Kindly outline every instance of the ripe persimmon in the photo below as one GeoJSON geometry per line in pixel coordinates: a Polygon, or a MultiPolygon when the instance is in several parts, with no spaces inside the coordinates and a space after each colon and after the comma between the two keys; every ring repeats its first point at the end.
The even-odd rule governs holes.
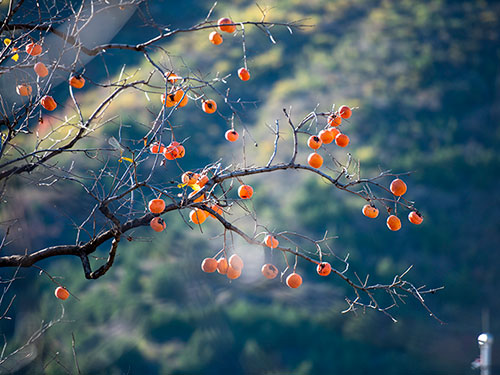
{"type": "Polygon", "coordinates": [[[177,154],[176,146],[168,145],[170,146],[165,147],[163,151],[163,153],[164,157],[168,160],[173,160],[176,158],[177,154]]]}
{"type": "Polygon", "coordinates": [[[177,103],[175,99],[175,94],[171,93],[166,96],[166,102],[165,99],[165,94],[162,94],[161,99],[162,104],[163,104],[167,107],[174,107],[177,103]]]}
{"type": "Polygon", "coordinates": [[[205,186],[208,181],[209,181],[209,177],[208,176],[203,174],[204,175],[200,175],[197,180],[197,184],[200,188],[205,186]]]}
{"type": "Polygon", "coordinates": [[[62,300],[66,300],[69,296],[70,295],[68,291],[65,288],[61,287],[57,287],[54,293],[57,298],[62,300]]]}
{"type": "Polygon", "coordinates": [[[51,96],[47,95],[46,94],[43,98],[42,96],[41,103],[42,107],[49,111],[52,111],[56,109],[57,105],[55,101],[51,96]]]}
{"type": "Polygon", "coordinates": [[[219,45],[222,44],[223,40],[222,36],[216,31],[214,31],[210,33],[209,38],[210,42],[215,45],[219,45]]]}
{"type": "Polygon", "coordinates": [[[234,23],[233,22],[230,18],[220,18],[217,23],[220,30],[224,32],[231,33],[233,33],[236,29],[236,25],[230,25],[234,23]]]}
{"type": "Polygon", "coordinates": [[[241,185],[238,190],[238,196],[242,199],[248,199],[252,197],[253,193],[253,188],[249,185],[241,185]]]}
{"type": "Polygon", "coordinates": [[[182,145],[178,145],[175,150],[176,150],[175,158],[183,158],[185,155],[185,147],[182,145]]]}
{"type": "Polygon", "coordinates": [[[390,185],[390,191],[396,196],[401,196],[405,194],[407,190],[407,187],[404,181],[398,178],[392,181],[390,185]]]}
{"type": "Polygon", "coordinates": [[[242,67],[238,71],[238,77],[243,81],[248,81],[250,78],[250,74],[247,69],[242,67]]]}
{"type": "Polygon", "coordinates": [[[289,275],[286,280],[286,284],[291,288],[298,288],[302,283],[302,277],[298,274],[294,272],[289,275]]]}
{"type": "Polygon", "coordinates": [[[244,266],[244,263],[240,256],[236,254],[233,254],[229,259],[228,264],[229,262],[229,266],[235,269],[237,269],[242,270],[244,266]]]}
{"type": "MultiPolygon", "coordinates": [[[[203,194],[202,194],[197,198],[193,200],[195,201],[192,202],[197,203],[201,202],[205,199],[205,195],[203,194]]],[[[190,199],[195,196],[198,192],[199,191],[195,190],[188,195],[188,199],[190,199]]]]}
{"type": "Polygon", "coordinates": [[[386,223],[389,229],[393,231],[398,231],[401,227],[401,223],[400,219],[396,216],[395,215],[391,215],[387,218],[387,222],[386,223]]]}
{"type": "Polygon", "coordinates": [[[186,93],[181,89],[178,89],[174,94],[175,105],[177,102],[179,107],[182,107],[186,105],[189,99],[186,93]]]}
{"type": "Polygon", "coordinates": [[[308,160],[307,160],[309,165],[314,168],[319,168],[322,166],[323,162],[323,158],[318,154],[314,152],[309,155],[308,160]]]}
{"type": "Polygon", "coordinates": [[[179,80],[183,79],[174,73],[172,72],[167,72],[165,75],[165,76],[170,83],[175,84],[175,83],[178,79],[179,80]]]}
{"type": "Polygon", "coordinates": [[[165,148],[163,153],[164,157],[168,160],[174,160],[175,158],[175,157],[172,152],[173,151],[172,148],[167,148],[169,147],[165,148]]]}
{"type": "Polygon", "coordinates": [[[321,276],[328,276],[331,272],[331,267],[330,263],[326,262],[322,262],[317,265],[317,273],[321,276]]]}
{"type": "Polygon", "coordinates": [[[27,44],[25,48],[27,54],[28,54],[32,56],[37,56],[41,54],[42,50],[42,46],[36,43],[32,42],[28,44],[27,44]]]}
{"type": "Polygon", "coordinates": [[[351,117],[352,113],[352,111],[348,106],[344,105],[340,107],[338,113],[339,111],[339,114],[343,119],[347,119],[351,117]]]}
{"type": "Polygon", "coordinates": [[[186,95],[188,94],[184,95],[183,99],[179,102],[179,107],[183,107],[188,103],[189,99],[188,95],[186,95]]]}
{"type": "Polygon", "coordinates": [[[218,261],[217,269],[218,273],[225,275],[227,274],[228,268],[229,266],[226,258],[220,258],[218,261]]]}
{"type": "Polygon", "coordinates": [[[369,218],[375,218],[378,216],[379,212],[379,210],[375,207],[369,204],[367,204],[363,206],[362,211],[363,215],[369,218]]]}
{"type": "Polygon", "coordinates": [[[47,68],[43,62],[37,62],[34,66],[34,70],[37,75],[42,78],[48,75],[48,73],[49,73],[47,68]]]}
{"type": "Polygon", "coordinates": [[[349,143],[350,140],[348,136],[344,134],[340,133],[335,137],[335,142],[338,146],[342,147],[346,147],[349,143]]]}
{"type": "Polygon", "coordinates": [[[151,212],[157,214],[162,213],[165,208],[165,202],[161,199],[151,199],[153,200],[149,201],[148,207],[150,211],[151,212]]]}
{"type": "Polygon", "coordinates": [[[325,144],[330,144],[334,139],[335,138],[332,132],[328,129],[324,129],[319,132],[318,136],[324,145],[325,144]]]}
{"type": "Polygon", "coordinates": [[[162,143],[158,142],[153,142],[150,146],[149,151],[154,154],[163,153],[165,149],[165,147],[162,143]]]}
{"type": "Polygon", "coordinates": [[[233,142],[237,140],[239,138],[239,134],[233,129],[229,129],[231,130],[226,131],[225,136],[226,140],[230,141],[228,142],[233,142]]]}
{"type": "Polygon", "coordinates": [[[182,183],[189,185],[192,185],[196,183],[197,181],[197,177],[196,179],[193,173],[194,172],[187,171],[189,172],[185,172],[181,177],[182,183]]]}
{"type": "Polygon", "coordinates": [[[202,110],[207,113],[210,114],[214,113],[217,109],[217,105],[215,101],[210,99],[208,100],[204,100],[202,103],[202,110]]]}
{"type": "MultiPolygon", "coordinates": [[[[216,212],[218,214],[222,216],[223,212],[222,208],[218,205],[216,204],[214,204],[209,207],[216,212]]],[[[216,219],[216,216],[208,212],[208,215],[213,218],[216,219]]]]}
{"type": "Polygon", "coordinates": [[[321,140],[318,136],[314,135],[313,135],[311,136],[310,136],[307,142],[307,144],[310,148],[315,150],[320,148],[321,144],[322,146],[322,142],[321,140]]]}
{"type": "Polygon", "coordinates": [[[270,234],[269,234],[264,238],[264,242],[266,245],[267,246],[271,248],[276,248],[279,246],[279,242],[275,237],[270,234]]]}
{"type": "Polygon", "coordinates": [[[414,211],[413,211],[409,213],[408,218],[410,222],[414,224],[419,225],[423,222],[423,217],[418,212],[414,211]]]}
{"type": "Polygon", "coordinates": [[[190,219],[190,221],[194,223],[195,224],[201,224],[206,220],[207,216],[207,212],[197,208],[191,210],[189,215],[190,219]]]}
{"type": "Polygon", "coordinates": [[[342,118],[336,113],[332,114],[328,117],[328,125],[333,126],[331,127],[336,127],[340,125],[342,121],[342,118]]]}
{"type": "Polygon", "coordinates": [[[242,269],[238,269],[231,266],[228,266],[226,274],[227,278],[228,278],[232,280],[239,278],[241,275],[242,269]]]}
{"type": "Polygon", "coordinates": [[[333,127],[330,128],[326,130],[329,132],[330,132],[333,138],[334,140],[339,133],[340,135],[340,130],[337,129],[339,128],[333,127]]]}
{"type": "Polygon", "coordinates": [[[261,269],[262,274],[268,279],[275,279],[279,272],[276,266],[272,265],[274,264],[264,264],[261,269]]]}
{"type": "Polygon", "coordinates": [[[164,157],[168,160],[172,160],[177,158],[181,158],[185,156],[185,147],[178,143],[180,142],[172,141],[163,151],[164,157]]]}
{"type": "Polygon", "coordinates": [[[202,261],[201,268],[202,270],[207,273],[212,273],[216,271],[218,266],[218,263],[216,259],[212,258],[206,258],[202,261]]]}
{"type": "Polygon", "coordinates": [[[16,86],[16,91],[18,95],[23,96],[27,96],[31,95],[32,91],[32,87],[30,85],[26,84],[21,84],[16,86]]]}
{"type": "Polygon", "coordinates": [[[166,228],[166,224],[164,220],[160,217],[155,217],[150,221],[150,225],[153,230],[157,232],[161,232],[166,228]]]}
{"type": "Polygon", "coordinates": [[[79,75],[75,75],[70,77],[69,82],[70,86],[79,89],[85,86],[85,79],[81,76],[79,75]]]}

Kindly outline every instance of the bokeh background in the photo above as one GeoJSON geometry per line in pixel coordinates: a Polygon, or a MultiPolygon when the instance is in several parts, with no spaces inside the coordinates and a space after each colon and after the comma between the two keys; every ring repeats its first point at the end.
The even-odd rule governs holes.
{"type": "MultiPolygon", "coordinates": [[[[395,311],[396,324],[381,313],[340,314],[351,291],[336,277],[320,279],[311,265],[298,263],[305,282],[297,291],[258,276],[265,253],[236,241],[235,248],[247,262],[244,275],[233,283],[219,275],[204,275],[199,266],[202,258],[213,255],[221,246],[220,227],[210,222],[203,231],[189,229],[178,214],[166,217],[168,230],[158,236],[146,228],[133,232],[133,242],[122,241],[115,266],[99,281],[86,281],[78,259],[54,259],[40,264],[80,298],[64,301],[64,322],[57,324],[0,369],[21,374],[52,373],[73,372],[72,335],[83,374],[473,374],[470,364],[478,355],[477,336],[482,330],[483,311],[490,311],[489,331],[500,339],[499,309],[500,265],[500,153],[500,5],[495,1],[282,0],[258,2],[262,8],[269,9],[268,20],[292,22],[301,19],[313,26],[290,34],[286,28],[274,27],[275,46],[260,30],[248,27],[246,36],[251,80],[243,85],[233,73],[242,65],[241,38],[226,37],[222,49],[209,44],[206,32],[186,33],[165,41],[164,46],[181,75],[187,71],[183,64],[206,74],[233,74],[228,81],[233,96],[255,103],[240,106],[242,122],[258,142],[258,148],[247,138],[246,153],[250,161],[265,163],[272,151],[273,137],[266,125],[282,118],[282,108],[292,108],[293,117],[299,119],[317,106],[327,112],[334,103],[358,107],[349,125],[350,151],[360,161],[363,176],[375,175],[381,170],[410,171],[408,197],[415,200],[426,221],[419,227],[404,224],[398,233],[389,233],[382,217],[372,222],[361,215],[362,201],[335,190],[313,176],[285,172],[248,179],[257,191],[251,203],[261,221],[274,230],[295,230],[319,239],[326,232],[339,237],[330,242],[338,256],[350,254],[351,266],[361,275],[370,274],[373,282],[389,282],[411,264],[410,281],[444,289],[427,299],[430,308],[447,324],[441,325],[411,299],[395,311]]],[[[87,202],[80,189],[66,185],[41,187],[33,179],[18,179],[0,204],[1,221],[18,219],[13,225],[17,250],[74,242],[72,219],[79,220],[79,207],[87,202]]],[[[59,317],[63,305],[53,297],[54,284],[36,269],[21,270],[8,296],[17,295],[8,320],[0,320],[0,330],[7,342],[7,351],[21,346],[42,323],[59,317]]],[[[221,156],[226,164],[242,161],[241,149],[225,143],[226,122],[191,109],[174,115],[180,138],[191,136],[192,151],[181,161],[185,169],[197,168],[221,156]]],[[[157,97],[148,102],[142,92],[119,97],[110,109],[128,125],[127,138],[140,140],[161,105],[157,97]]],[[[149,8],[157,23],[186,28],[201,20],[213,3],[206,1],[185,0],[181,2],[150,1],[149,8]]],[[[86,74],[98,81],[118,76],[125,63],[127,71],[151,69],[141,55],[111,51],[85,65],[86,74]]],[[[213,17],[228,16],[235,20],[259,20],[262,15],[253,1],[219,1],[213,17]]],[[[134,43],[153,37],[136,12],[112,40],[134,43]]],[[[89,84],[80,97],[88,111],[98,92],[89,84]]],[[[115,135],[117,126],[108,126],[92,137],[96,143],[115,135]]],[[[493,348],[493,373],[500,373],[500,343],[493,348]]],[[[61,90],[58,101],[64,103],[67,90],[61,90]]],[[[12,274],[12,270],[0,270],[3,278],[12,274]]],[[[165,179],[179,172],[165,170],[165,179]]],[[[94,168],[89,164],[80,167],[82,171],[94,168]]],[[[285,138],[281,147],[288,152],[285,138]]],[[[307,152],[299,154],[304,163],[307,152]]]]}

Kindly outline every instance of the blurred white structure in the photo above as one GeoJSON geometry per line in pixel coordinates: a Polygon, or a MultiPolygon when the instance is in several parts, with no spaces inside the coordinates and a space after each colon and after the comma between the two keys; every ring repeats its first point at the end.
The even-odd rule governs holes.
{"type": "Polygon", "coordinates": [[[480,350],[480,363],[481,375],[490,375],[491,363],[491,349],[493,341],[493,336],[488,333],[483,333],[478,336],[478,342],[480,350]]]}

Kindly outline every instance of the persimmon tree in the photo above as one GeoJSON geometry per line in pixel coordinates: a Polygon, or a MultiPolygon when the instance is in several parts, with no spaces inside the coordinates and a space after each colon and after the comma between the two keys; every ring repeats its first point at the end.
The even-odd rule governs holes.
{"type": "MultiPolygon", "coordinates": [[[[381,172],[373,177],[362,177],[359,164],[349,152],[349,123],[359,109],[326,103],[327,109],[320,111],[317,107],[304,116],[296,116],[289,107],[283,109],[281,118],[271,119],[275,125],[271,129],[274,147],[266,163],[259,165],[238,164],[223,158],[187,171],[183,167],[183,156],[197,153],[193,140],[176,138],[176,114],[182,111],[198,111],[206,116],[221,116],[227,125],[225,137],[231,147],[242,148],[251,138],[252,129],[245,128],[239,118],[243,98],[232,96],[227,77],[218,73],[200,72],[176,63],[161,45],[181,33],[203,33],[213,49],[222,48],[226,39],[233,38],[241,43],[242,65],[233,68],[242,85],[252,78],[252,68],[247,62],[246,29],[257,28],[267,36],[270,49],[276,42],[272,30],[283,27],[292,33],[308,26],[302,21],[289,23],[270,20],[266,11],[261,8],[262,19],[254,21],[215,17],[215,4],[199,23],[185,28],[168,28],[155,23],[146,2],[140,0],[76,2],[41,1],[33,6],[22,0],[11,0],[0,28],[3,45],[0,55],[1,113],[0,182],[2,198],[8,201],[8,192],[26,181],[47,187],[70,184],[81,188],[93,203],[77,209],[86,218],[75,225],[75,241],[37,249],[19,248],[10,231],[11,221],[3,222],[0,267],[16,269],[30,267],[41,269],[39,262],[46,259],[65,256],[79,258],[86,279],[98,279],[111,270],[123,239],[134,240],[130,234],[135,228],[148,227],[152,236],[159,236],[168,226],[168,216],[181,214],[187,228],[202,228],[206,220],[219,222],[221,234],[221,250],[212,257],[200,260],[202,271],[224,274],[230,279],[237,279],[244,270],[242,258],[226,244],[230,237],[237,235],[256,248],[263,247],[283,256],[281,263],[261,265],[263,277],[296,288],[303,282],[297,268],[298,261],[315,268],[319,277],[334,277],[353,289],[344,312],[354,312],[360,309],[375,309],[394,319],[390,311],[409,296],[413,297],[431,314],[423,297],[438,290],[415,285],[406,278],[411,267],[386,284],[370,283],[368,277],[360,278],[350,267],[348,256],[342,256],[332,250],[328,233],[318,240],[294,231],[271,232],[269,223],[262,223],[250,202],[257,192],[245,180],[247,176],[267,174],[270,180],[275,172],[292,170],[311,175],[360,200],[360,212],[370,219],[387,220],[387,230],[400,230],[403,216],[408,216],[410,222],[419,225],[423,219],[414,202],[406,198],[405,173],[381,172]],[[107,112],[115,99],[127,92],[142,92],[145,100],[155,100],[162,105],[151,124],[144,124],[144,133],[134,140],[126,136],[127,130],[115,116],[108,117],[107,112]],[[103,58],[114,49],[147,59],[150,72],[142,76],[122,70],[118,77],[96,78],[87,72],[85,66],[94,57],[103,58]],[[156,36],[135,44],[115,43],[108,41],[133,12],[138,12],[148,27],[157,31],[156,36]],[[83,110],[79,93],[90,87],[106,95],[94,102],[92,111],[83,110]],[[117,132],[103,141],[94,137],[110,123],[120,123],[117,132]],[[95,267],[89,258],[104,245],[109,248],[108,257],[95,267]],[[238,225],[238,219],[244,216],[250,217],[254,225],[238,225]],[[390,304],[379,304],[381,294],[390,296],[390,304]],[[92,170],[79,169],[77,164],[91,162],[92,170]],[[67,91],[64,101],[54,99],[56,93],[67,91]],[[346,150],[339,159],[337,150],[346,150]],[[110,28],[105,38],[102,31],[110,28]],[[304,154],[304,145],[310,149],[304,154]]],[[[54,280],[57,298],[66,299],[69,295],[59,281],[54,280]]]]}

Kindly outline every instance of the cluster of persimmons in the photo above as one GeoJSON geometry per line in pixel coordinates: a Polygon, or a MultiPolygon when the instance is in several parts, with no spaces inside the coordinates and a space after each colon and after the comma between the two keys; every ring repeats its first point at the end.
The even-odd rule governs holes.
{"type": "MultiPolygon", "coordinates": [[[[223,254],[219,259],[213,258],[206,258],[202,261],[201,268],[204,272],[211,273],[216,271],[221,274],[226,276],[230,279],[237,279],[241,274],[244,264],[240,256],[236,254],[232,254],[228,261],[223,254]]],[[[261,272],[264,277],[268,279],[274,279],[278,276],[279,272],[278,268],[273,263],[266,263],[261,267],[261,272]]],[[[291,288],[298,288],[302,283],[302,277],[294,269],[293,272],[288,275],[285,282],[291,288]]],[[[321,276],[328,276],[332,270],[331,265],[327,262],[317,262],[317,273],[321,276]]],[[[263,245],[273,249],[279,247],[279,242],[273,234],[269,234],[264,237],[263,245]]]]}
{"type": "Polygon", "coordinates": [[[326,127],[316,135],[311,135],[307,142],[308,147],[315,151],[309,155],[307,160],[309,165],[314,168],[320,168],[323,164],[323,157],[316,151],[324,144],[329,144],[333,142],[340,147],[345,147],[349,144],[350,140],[348,136],[339,130],[339,125],[341,125],[343,119],[347,119],[351,117],[352,111],[348,106],[344,105],[339,108],[339,110],[331,114],[328,118],[326,127]]]}
{"type": "MultiPolygon", "coordinates": [[[[43,49],[40,43],[31,42],[25,46],[25,52],[32,57],[37,57],[42,53],[43,49]]],[[[49,95],[44,95],[40,100],[40,105],[48,111],[52,111],[57,108],[57,104],[53,97],[49,95]]],[[[34,64],[34,71],[39,78],[43,78],[49,75],[49,70],[43,62],[39,61],[34,64]]],[[[25,83],[21,83],[16,86],[16,91],[19,96],[30,96],[32,93],[32,85],[25,83]]],[[[79,75],[71,75],[69,79],[69,84],[75,88],[82,88],[85,84],[85,79],[79,75]]]]}
{"type": "MultiPolygon", "coordinates": [[[[318,152],[322,145],[333,143],[342,148],[349,145],[350,139],[341,129],[342,121],[350,118],[352,114],[352,108],[343,105],[328,117],[326,126],[318,134],[310,135],[306,145],[314,151],[308,155],[307,162],[311,168],[320,169],[323,164],[323,158],[318,152]]],[[[233,254],[226,260],[226,251],[221,251],[216,256],[205,258],[201,264],[201,268],[204,272],[211,273],[218,272],[233,281],[241,276],[244,265],[242,258],[237,254],[233,254]]],[[[165,77],[166,81],[172,85],[168,93],[162,94],[161,101],[164,106],[178,108],[186,106],[189,101],[188,93],[177,83],[184,80],[172,72],[168,72],[165,77]]],[[[205,194],[199,191],[209,182],[209,177],[205,174],[186,172],[181,176],[182,182],[179,187],[187,186],[193,190],[188,196],[188,200],[197,197],[192,201],[196,203],[205,202],[205,194]]],[[[186,151],[183,145],[174,140],[167,146],[155,140],[149,147],[150,153],[163,155],[167,160],[171,160],[184,157],[186,151]]],[[[166,227],[166,223],[160,216],[164,211],[166,207],[165,201],[159,197],[149,201],[148,210],[152,213],[158,215],[151,220],[150,225],[155,232],[162,232],[166,227]]],[[[206,203],[217,215],[199,208],[193,208],[189,214],[190,221],[196,225],[202,225],[209,217],[216,218],[224,214],[223,208],[214,203],[206,203]]],[[[217,23],[218,31],[214,31],[209,34],[209,41],[215,45],[223,44],[223,36],[218,32],[235,33],[236,26],[230,18],[220,18],[217,23]]],[[[398,199],[406,193],[407,187],[404,181],[396,177],[391,183],[388,190],[398,199]]],[[[279,273],[278,266],[267,262],[261,269],[262,275],[268,279],[275,279],[279,273]]],[[[295,272],[295,268],[286,278],[286,284],[291,288],[298,288],[302,283],[302,276],[295,272]]],[[[393,231],[401,229],[401,220],[388,209],[389,216],[386,221],[387,227],[393,231]]],[[[377,218],[380,212],[370,200],[362,209],[362,214],[369,218],[377,218]]],[[[320,276],[328,276],[332,271],[331,263],[312,260],[317,264],[316,271],[320,276]]],[[[211,99],[203,99],[200,106],[204,112],[210,114],[217,111],[217,103],[211,99]]],[[[243,184],[238,189],[238,197],[243,200],[253,198],[253,187],[243,184]]],[[[274,249],[279,248],[279,241],[273,234],[267,234],[261,245],[274,249]]],[[[52,97],[45,95],[39,103],[47,110],[54,110],[57,106],[52,97]]],[[[26,52],[32,56],[38,56],[42,51],[42,47],[35,43],[30,43],[26,48],[26,52]]],[[[75,88],[82,88],[85,82],[84,77],[72,75],[68,83],[75,88]]],[[[49,74],[47,67],[41,62],[36,62],[34,69],[38,76],[42,78],[49,74]]],[[[412,224],[421,224],[423,219],[418,211],[412,210],[407,217],[412,224]]],[[[16,86],[18,94],[24,96],[31,95],[31,86],[24,84],[16,86]]],[[[250,80],[250,74],[245,64],[238,72],[238,77],[243,81],[250,80]]],[[[239,134],[232,128],[225,133],[225,138],[232,143],[239,138],[239,134]]],[[[64,300],[69,297],[69,291],[59,286],[55,292],[56,297],[64,300]]]]}
{"type": "MultiPolygon", "coordinates": [[[[407,190],[407,184],[402,180],[396,177],[391,183],[389,189],[394,196],[399,198],[405,194],[407,190]]],[[[401,221],[396,215],[392,214],[387,218],[386,223],[388,228],[393,231],[398,231],[401,227],[401,221]]],[[[366,204],[362,209],[362,213],[367,217],[371,218],[375,218],[379,215],[379,210],[372,204],[366,204]]],[[[412,210],[408,216],[408,220],[412,223],[418,225],[423,222],[423,218],[421,214],[416,210],[412,210]]]]}

